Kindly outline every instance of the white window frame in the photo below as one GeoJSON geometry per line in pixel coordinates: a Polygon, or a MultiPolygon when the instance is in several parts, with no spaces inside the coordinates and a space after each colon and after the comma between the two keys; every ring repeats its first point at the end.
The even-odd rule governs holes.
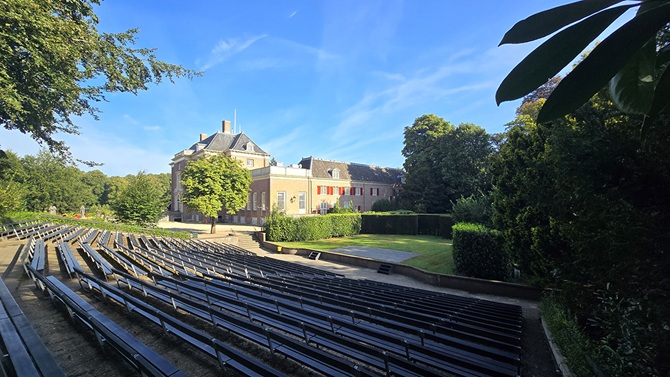
{"type": "Polygon", "coordinates": [[[305,214],[306,212],[306,201],[307,193],[302,191],[298,193],[298,210],[299,214],[305,214]]]}
{"type": "Polygon", "coordinates": [[[258,194],[257,192],[253,192],[252,201],[253,205],[252,206],[253,210],[257,210],[258,208],[257,202],[258,198],[258,194]]]}
{"type": "Polygon", "coordinates": [[[340,173],[339,169],[335,169],[337,168],[333,169],[332,168],[331,175],[333,179],[340,179],[340,173]]]}
{"type": "Polygon", "coordinates": [[[246,166],[251,167],[255,166],[254,165],[254,160],[250,158],[247,158],[246,161],[246,166]]]}
{"type": "Polygon", "coordinates": [[[246,210],[250,210],[251,208],[251,194],[252,196],[251,192],[248,192],[248,194],[246,206],[246,210]]]}
{"type": "Polygon", "coordinates": [[[266,209],[266,193],[264,190],[261,194],[261,209],[264,210],[266,209]]]}
{"type": "Polygon", "coordinates": [[[281,211],[285,211],[286,209],[286,192],[284,191],[278,191],[277,194],[277,201],[276,199],[277,208],[281,211]],[[281,200],[280,198],[281,196],[281,200]]]}
{"type": "Polygon", "coordinates": [[[328,208],[328,203],[324,201],[320,203],[319,212],[319,213],[323,215],[327,214],[328,208]]]}

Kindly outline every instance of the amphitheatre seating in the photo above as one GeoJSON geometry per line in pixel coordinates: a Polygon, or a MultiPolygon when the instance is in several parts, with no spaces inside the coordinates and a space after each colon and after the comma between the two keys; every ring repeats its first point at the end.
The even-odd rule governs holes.
{"type": "MultiPolygon", "coordinates": [[[[230,288],[227,292],[210,286],[198,288],[188,282],[180,282],[155,276],[164,289],[127,276],[123,280],[131,287],[204,319],[221,318],[226,329],[253,340],[263,336],[257,331],[249,330],[249,324],[245,327],[230,325],[231,321],[224,317],[223,311],[233,312],[236,318],[246,316],[252,324],[258,322],[263,326],[277,329],[270,335],[287,333],[297,337],[306,338],[320,347],[325,347],[377,368],[384,365],[402,375],[431,375],[428,366],[461,375],[492,375],[513,376],[519,372],[519,357],[510,353],[491,351],[489,347],[470,342],[470,349],[454,349],[452,344],[443,345],[434,342],[434,338],[420,336],[417,331],[405,333],[381,327],[380,323],[370,323],[348,313],[327,312],[310,308],[311,303],[304,301],[300,303],[286,301],[269,290],[258,293],[252,289],[245,290],[230,288]],[[412,361],[420,361],[419,365],[411,367],[412,361]],[[212,312],[211,307],[218,307],[221,311],[212,312]],[[333,342],[332,334],[337,334],[337,341],[333,342]]],[[[322,370],[328,375],[333,371],[322,370]]]]}
{"type": "Polygon", "coordinates": [[[48,350],[12,296],[4,282],[0,278],[0,338],[7,352],[7,362],[3,362],[0,371],[6,375],[29,376],[65,376],[65,374],[48,350]],[[9,371],[3,368],[12,368],[9,371]]]}
{"type": "Polygon", "coordinates": [[[13,228],[13,234],[16,238],[20,240],[29,237],[34,236],[38,234],[40,230],[45,229],[49,227],[49,223],[33,223],[35,224],[30,224],[17,228],[13,228]]]}
{"type": "Polygon", "coordinates": [[[112,267],[97,251],[92,248],[89,244],[80,242],[79,245],[83,249],[85,254],[93,261],[96,266],[104,276],[112,275],[112,267]]]}
{"type": "Polygon", "coordinates": [[[216,358],[222,367],[226,365],[245,375],[252,376],[282,376],[280,372],[237,350],[201,331],[196,329],[142,301],[126,293],[120,289],[110,285],[90,275],[81,272],[82,279],[81,284],[86,289],[100,292],[103,297],[110,298],[126,307],[128,311],[138,314],[156,325],[161,326],[166,334],[170,333],[185,341],[211,357],[216,358]]]}
{"type": "Polygon", "coordinates": [[[77,227],[74,231],[67,236],[63,238],[63,241],[68,242],[70,242],[78,237],[87,230],[85,229],[87,228],[77,227]]]}
{"type": "Polygon", "coordinates": [[[81,267],[69,245],[69,243],[65,242],[60,242],[57,247],[59,254],[69,276],[72,277],[76,277],[76,271],[81,270],[81,267]]]}
{"type": "Polygon", "coordinates": [[[30,257],[31,261],[30,263],[33,268],[37,271],[43,271],[45,267],[46,257],[46,253],[44,240],[40,239],[35,241],[34,249],[30,257]]]}
{"type": "Polygon", "coordinates": [[[140,341],[101,313],[53,276],[45,277],[33,270],[34,275],[41,282],[52,299],[60,302],[65,305],[70,316],[78,319],[94,332],[101,346],[107,344],[144,375],[161,376],[185,376],[185,374],[167,360],[140,341]]]}

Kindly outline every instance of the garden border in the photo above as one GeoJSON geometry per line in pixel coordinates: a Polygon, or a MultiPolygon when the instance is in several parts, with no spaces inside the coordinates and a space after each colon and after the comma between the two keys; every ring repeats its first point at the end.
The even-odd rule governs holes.
{"type": "Polygon", "coordinates": [[[319,260],[349,265],[377,270],[381,264],[388,264],[393,266],[393,273],[406,276],[421,282],[438,287],[456,289],[477,294],[486,294],[535,301],[539,301],[543,291],[536,287],[521,284],[451,275],[428,272],[411,266],[381,261],[373,259],[327,251],[308,249],[284,249],[279,245],[265,240],[265,232],[255,232],[256,238],[264,248],[275,252],[306,256],[315,251],[321,253],[319,260]]]}

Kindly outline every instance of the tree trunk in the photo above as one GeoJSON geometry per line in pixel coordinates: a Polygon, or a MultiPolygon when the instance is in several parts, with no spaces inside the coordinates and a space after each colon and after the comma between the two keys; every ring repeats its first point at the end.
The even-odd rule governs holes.
{"type": "Polygon", "coordinates": [[[216,232],[216,217],[212,216],[211,219],[211,225],[210,234],[215,234],[216,232]]]}

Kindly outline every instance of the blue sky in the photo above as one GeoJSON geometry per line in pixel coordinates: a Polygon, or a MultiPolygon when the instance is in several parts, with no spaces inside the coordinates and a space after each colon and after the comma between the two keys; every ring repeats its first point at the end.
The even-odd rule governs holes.
{"type": "MultiPolygon", "coordinates": [[[[233,121],[235,108],[238,127],[278,161],[291,165],[306,156],[392,167],[402,167],[403,130],[422,114],[433,113],[454,124],[475,123],[491,133],[503,131],[504,124],[512,120],[518,101],[495,106],[494,93],[502,79],[536,44],[497,46],[505,32],[518,20],[566,1],[407,0],[305,1],[153,1],[107,0],[97,10],[101,31],[119,32],[134,27],[141,28],[137,47],[154,47],[160,59],[205,72],[193,80],[181,79],[172,84],[165,82],[135,96],[131,94],[108,94],[109,102],[100,104],[99,122],[89,117],[77,119],[81,136],[63,135],[76,158],[104,163],[99,169],[108,175],[134,174],[142,170],[152,173],[169,172],[171,156],[196,142],[200,133],[212,134],[220,129],[223,118],[233,121]]],[[[0,130],[0,145],[21,155],[36,153],[40,147],[24,134],[0,130]]]]}

